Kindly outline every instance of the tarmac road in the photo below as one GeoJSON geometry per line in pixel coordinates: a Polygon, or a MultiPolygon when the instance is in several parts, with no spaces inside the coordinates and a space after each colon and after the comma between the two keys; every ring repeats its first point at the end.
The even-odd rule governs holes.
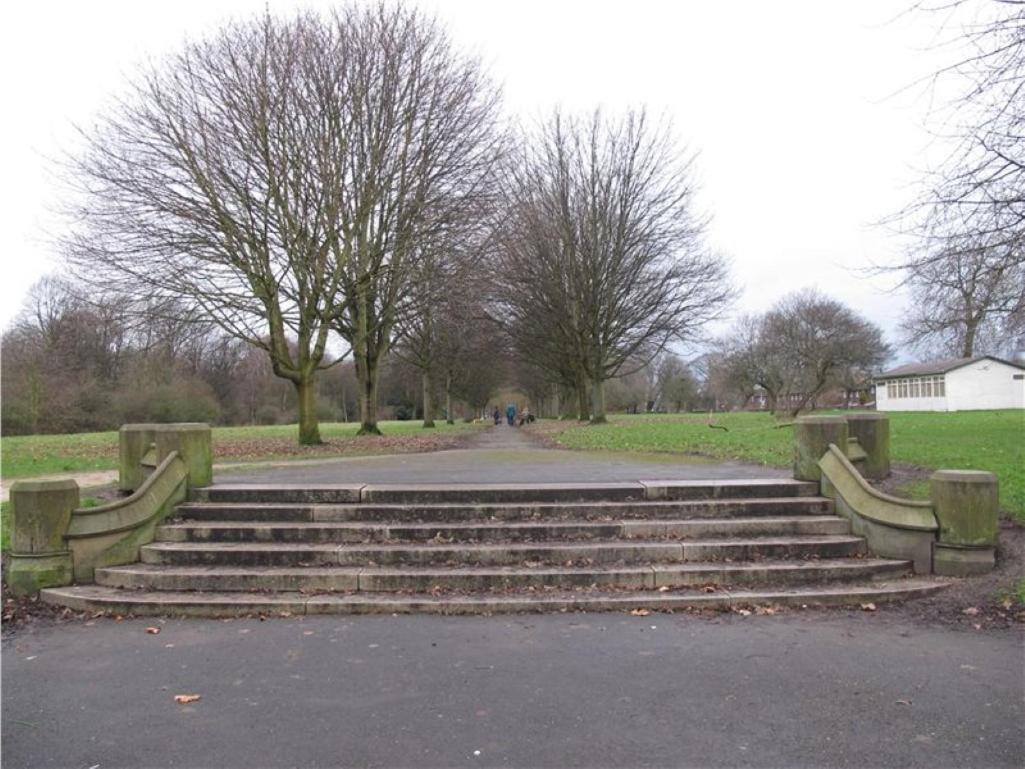
{"type": "Polygon", "coordinates": [[[4,768],[109,767],[545,766],[956,767],[1021,767],[1025,754],[1023,639],[1019,630],[987,633],[909,624],[866,612],[796,612],[776,616],[579,614],[484,617],[389,616],[208,620],[77,621],[25,631],[3,642],[2,757],[4,768]],[[175,705],[174,694],[201,694],[193,705],[175,705]]]}

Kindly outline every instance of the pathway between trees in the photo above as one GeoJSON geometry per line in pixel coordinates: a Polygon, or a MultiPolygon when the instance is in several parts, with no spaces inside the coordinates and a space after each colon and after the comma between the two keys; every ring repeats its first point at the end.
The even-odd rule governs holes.
{"type": "MultiPolygon", "coordinates": [[[[785,477],[790,474],[786,470],[737,462],[714,462],[691,456],[571,451],[544,447],[523,430],[502,424],[469,437],[466,448],[420,453],[238,463],[219,463],[214,465],[216,482],[287,483],[340,483],[351,482],[384,483],[449,482],[570,482],[636,480],[640,478],[681,480],[785,477]]],[[[84,489],[107,486],[117,482],[117,470],[40,475],[31,479],[73,479],[84,489]]],[[[0,500],[7,501],[12,479],[0,485],[0,500]]]]}

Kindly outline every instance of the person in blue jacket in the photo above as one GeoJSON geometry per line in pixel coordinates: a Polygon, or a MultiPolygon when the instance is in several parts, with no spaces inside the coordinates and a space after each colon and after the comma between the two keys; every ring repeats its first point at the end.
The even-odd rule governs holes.
{"type": "Polygon", "coordinates": [[[515,404],[509,404],[506,409],[506,416],[508,425],[510,426],[514,425],[517,410],[515,404]]]}

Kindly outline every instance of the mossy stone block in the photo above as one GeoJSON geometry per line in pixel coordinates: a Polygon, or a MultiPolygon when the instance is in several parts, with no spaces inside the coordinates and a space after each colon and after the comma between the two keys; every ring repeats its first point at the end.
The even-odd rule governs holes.
{"type": "Polygon", "coordinates": [[[18,554],[49,554],[66,551],[64,536],[67,532],[73,510],[80,505],[80,494],[78,484],[73,480],[50,480],[46,481],[17,481],[12,485],[10,493],[11,515],[11,552],[18,554]]]}
{"type": "Polygon", "coordinates": [[[859,468],[865,478],[878,480],[890,476],[890,439],[889,420],[886,414],[871,412],[850,414],[846,416],[849,436],[855,438],[866,455],[859,468]]]}
{"type": "Polygon", "coordinates": [[[73,576],[72,557],[69,551],[62,553],[30,554],[20,554],[12,553],[7,555],[7,570],[6,579],[9,590],[16,595],[32,595],[44,588],[71,585],[73,576]]]}
{"type": "Polygon", "coordinates": [[[999,488],[996,476],[988,472],[969,470],[938,470],[930,478],[930,496],[939,526],[939,543],[963,547],[985,547],[996,545],[998,530],[999,488]]]}
{"type": "Polygon", "coordinates": [[[934,542],[933,565],[934,573],[941,576],[964,577],[988,573],[995,566],[995,547],[977,547],[969,548],[946,545],[934,542]]]}
{"type": "Polygon", "coordinates": [[[821,478],[819,463],[831,443],[844,451],[848,442],[847,420],[840,416],[805,416],[797,419],[794,425],[794,478],[798,480],[819,482],[821,478]]]}
{"type": "Polygon", "coordinates": [[[188,487],[193,488],[210,485],[213,479],[212,464],[212,432],[210,426],[204,423],[173,423],[154,426],[154,441],[156,445],[158,461],[163,461],[173,450],[178,452],[188,471],[188,487]]]}

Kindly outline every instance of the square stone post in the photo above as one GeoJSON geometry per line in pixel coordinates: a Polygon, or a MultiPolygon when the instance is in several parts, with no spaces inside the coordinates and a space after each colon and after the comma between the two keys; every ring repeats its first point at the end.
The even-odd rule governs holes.
{"type": "Polygon", "coordinates": [[[821,478],[820,460],[827,451],[830,444],[834,444],[842,451],[847,452],[848,432],[846,419],[841,416],[812,416],[798,417],[794,425],[794,478],[798,480],[819,482],[821,478]]]}
{"type": "Polygon", "coordinates": [[[938,470],[930,478],[930,497],[939,526],[939,535],[934,547],[934,572],[946,576],[964,576],[988,572],[995,564],[995,548],[998,531],[999,494],[997,477],[989,472],[966,470],[938,470]]]}
{"type": "Polygon", "coordinates": [[[210,426],[204,423],[170,423],[166,424],[153,425],[158,462],[163,461],[169,453],[177,450],[188,470],[188,488],[207,486],[212,483],[212,432],[210,426]]]}
{"type": "Polygon", "coordinates": [[[890,436],[888,415],[877,412],[852,413],[846,416],[849,436],[856,439],[866,455],[860,469],[865,478],[876,480],[884,479],[890,475],[890,436]]]}
{"type": "Polygon", "coordinates": [[[80,505],[80,490],[74,480],[54,480],[50,481],[17,481],[12,485],[10,494],[11,514],[11,551],[7,558],[8,562],[7,577],[9,589],[18,596],[38,592],[41,588],[71,585],[73,572],[71,554],[67,549],[64,537],[67,533],[73,510],[80,505]]]}

